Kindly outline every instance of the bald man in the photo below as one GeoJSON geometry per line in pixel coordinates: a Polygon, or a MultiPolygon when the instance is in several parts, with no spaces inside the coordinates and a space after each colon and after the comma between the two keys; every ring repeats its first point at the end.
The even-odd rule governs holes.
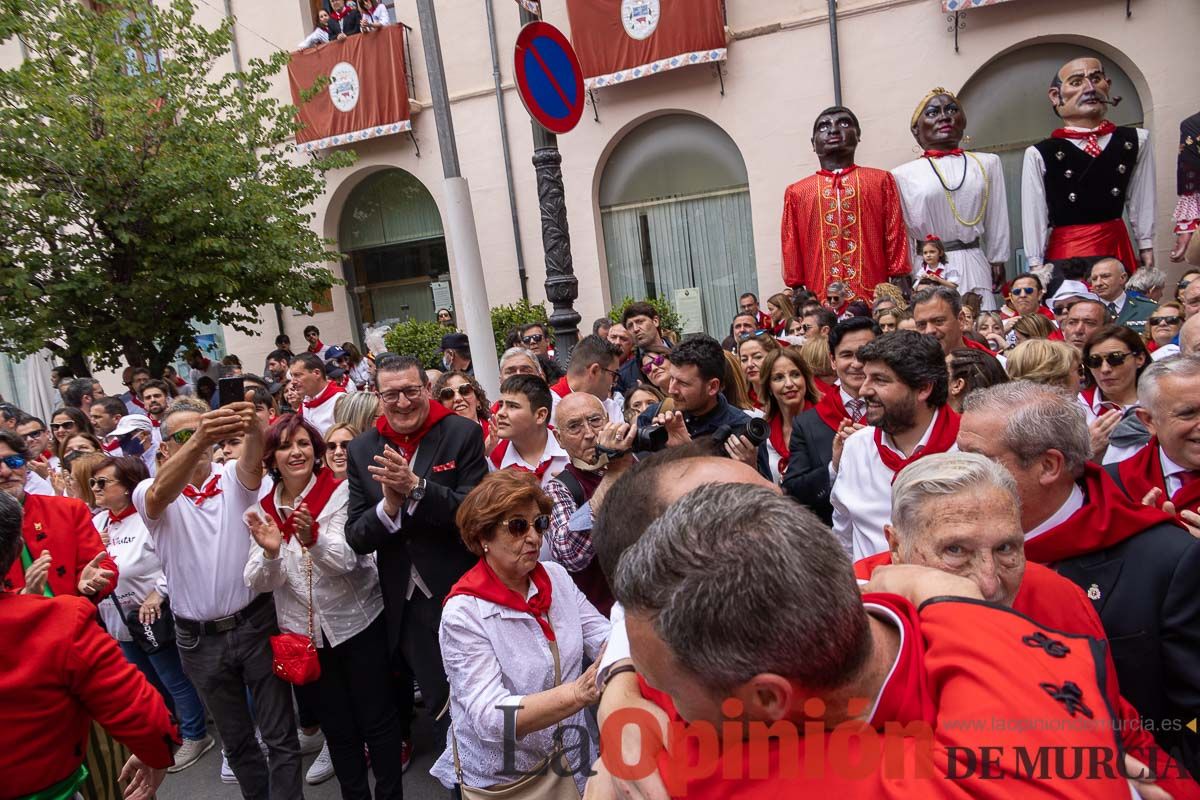
{"type": "Polygon", "coordinates": [[[1112,83],[1098,58],[1077,58],[1062,66],[1052,79],[1046,94],[1056,114],[1063,120],[1063,126],[1025,151],[1022,181],[1022,225],[1025,253],[1031,268],[1070,257],[1115,257],[1130,274],[1140,266],[1153,267],[1155,176],[1149,134],[1144,128],[1118,127],[1106,120],[1112,83]],[[1121,216],[1127,209],[1136,240],[1136,253],[1121,216]]]}

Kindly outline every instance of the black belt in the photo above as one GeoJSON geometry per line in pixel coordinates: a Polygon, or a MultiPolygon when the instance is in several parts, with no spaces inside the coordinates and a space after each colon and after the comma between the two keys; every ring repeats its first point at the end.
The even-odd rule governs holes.
{"type": "Polygon", "coordinates": [[[945,252],[952,252],[979,249],[979,240],[977,239],[966,243],[956,240],[947,240],[942,242],[943,246],[945,252]]]}
{"type": "Polygon", "coordinates": [[[271,593],[264,593],[259,595],[245,607],[232,615],[209,621],[194,621],[175,615],[176,626],[186,632],[196,635],[213,635],[233,630],[250,616],[271,600],[271,593]]]}

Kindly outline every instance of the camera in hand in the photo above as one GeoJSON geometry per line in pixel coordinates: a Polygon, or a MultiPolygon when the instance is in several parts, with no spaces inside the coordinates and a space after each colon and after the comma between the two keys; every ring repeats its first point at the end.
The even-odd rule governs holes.
{"type": "Polygon", "coordinates": [[[638,428],[632,449],[637,452],[656,452],[667,448],[668,432],[663,425],[646,425],[638,428]]]}
{"type": "Polygon", "coordinates": [[[758,447],[770,437],[770,426],[766,421],[760,418],[751,418],[745,424],[736,426],[722,425],[712,435],[712,439],[719,445],[723,445],[729,438],[737,436],[745,436],[754,447],[758,447]]]}

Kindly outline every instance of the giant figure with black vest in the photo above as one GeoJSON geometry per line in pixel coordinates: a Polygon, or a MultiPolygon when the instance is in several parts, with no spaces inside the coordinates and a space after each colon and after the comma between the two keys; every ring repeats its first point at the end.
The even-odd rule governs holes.
{"type": "MultiPolygon", "coordinates": [[[[449,690],[442,663],[438,637],[442,603],[451,587],[477,560],[464,546],[455,523],[455,515],[466,494],[487,474],[480,426],[431,401],[430,384],[419,360],[405,356],[387,356],[377,362],[377,383],[384,413],[374,428],[351,441],[348,460],[350,495],[346,539],[359,554],[376,553],[387,618],[389,651],[402,657],[421,687],[426,707],[436,712],[445,705],[449,690]]],[[[438,729],[443,737],[449,722],[443,719],[438,729]]]]}
{"type": "Polygon", "coordinates": [[[1049,101],[1065,125],[1025,151],[1022,182],[1022,226],[1026,257],[1031,268],[1070,257],[1116,257],[1130,274],[1142,266],[1153,267],[1155,177],[1148,130],[1115,125],[1105,118],[1110,105],[1116,105],[1121,98],[1110,98],[1111,82],[1098,58],[1087,57],[1070,60],[1055,75],[1048,90],[1049,101]],[[1136,253],[1121,215],[1127,210],[1136,240],[1136,253]]]}

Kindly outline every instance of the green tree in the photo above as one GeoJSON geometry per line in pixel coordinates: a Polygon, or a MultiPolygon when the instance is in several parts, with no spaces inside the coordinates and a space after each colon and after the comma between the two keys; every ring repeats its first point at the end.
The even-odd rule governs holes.
{"type": "Polygon", "coordinates": [[[147,365],[157,371],[196,336],[195,323],[218,323],[251,333],[258,306],[275,303],[302,309],[336,281],[323,263],[337,258],[311,229],[308,209],[324,190],[324,170],[348,165],[354,157],[342,151],[313,161],[299,157],[291,138],[297,127],[294,107],[270,98],[271,80],[287,62],[288,53],[250,62],[243,73],[224,72],[222,59],[230,52],[230,22],[210,31],[194,21],[194,6],[185,0],[167,6],[139,0],[105,0],[96,11],[75,0],[0,0],[0,42],[15,47],[19,38],[26,58],[19,67],[0,71],[0,292],[7,309],[0,321],[0,347],[18,357],[46,348],[78,370],[87,356],[98,366],[147,365]]]}

